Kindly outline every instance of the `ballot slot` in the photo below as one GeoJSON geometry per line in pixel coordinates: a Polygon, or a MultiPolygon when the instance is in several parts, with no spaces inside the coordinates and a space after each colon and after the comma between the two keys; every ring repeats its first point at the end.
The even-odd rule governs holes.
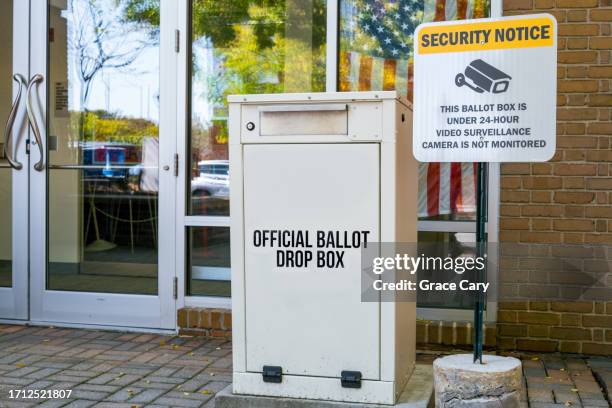
{"type": "Polygon", "coordinates": [[[293,136],[324,135],[348,135],[348,109],[347,104],[285,104],[279,105],[260,106],[258,110],[260,128],[258,133],[262,136],[293,136]]]}
{"type": "Polygon", "coordinates": [[[347,103],[329,102],[307,104],[297,103],[287,103],[283,104],[273,103],[254,105],[246,104],[241,107],[241,139],[243,143],[295,143],[363,141],[380,141],[382,137],[382,101],[351,101],[347,103]]]}

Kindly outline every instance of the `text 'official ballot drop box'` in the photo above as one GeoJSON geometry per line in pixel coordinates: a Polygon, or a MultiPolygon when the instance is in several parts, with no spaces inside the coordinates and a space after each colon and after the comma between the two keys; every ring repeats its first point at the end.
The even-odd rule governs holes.
{"type": "Polygon", "coordinates": [[[233,348],[233,393],[240,394],[390,404],[394,403],[412,373],[415,355],[415,302],[361,302],[361,246],[367,242],[417,242],[417,163],[412,154],[412,119],[410,105],[393,92],[361,92],[230,96],[229,102],[233,348]]]}

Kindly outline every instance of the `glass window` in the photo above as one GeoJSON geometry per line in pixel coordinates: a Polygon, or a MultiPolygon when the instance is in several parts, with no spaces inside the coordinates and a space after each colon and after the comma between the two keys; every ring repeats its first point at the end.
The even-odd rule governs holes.
{"type": "Polygon", "coordinates": [[[0,155],[0,287],[12,287],[12,172],[11,168],[7,166],[2,165],[6,163],[0,155]]]}
{"type": "Polygon", "coordinates": [[[450,221],[475,220],[476,206],[477,163],[423,163],[419,164],[418,209],[418,215],[420,220],[446,220],[450,221]]]}
{"type": "Polygon", "coordinates": [[[49,86],[48,133],[49,142],[48,201],[48,244],[47,289],[54,290],[118,293],[157,294],[158,260],[157,241],[158,221],[159,87],[159,5],[157,1],[135,0],[72,0],[65,2],[49,2],[49,65],[47,78],[49,86]]]}
{"type": "Polygon", "coordinates": [[[218,1],[192,0],[191,5],[191,96],[190,135],[189,140],[190,176],[188,192],[188,214],[229,216],[228,138],[226,97],[231,94],[325,91],[326,21],[326,4],[324,0],[291,0],[245,1],[225,0],[218,1]]]}
{"type": "MultiPolygon", "coordinates": [[[[338,86],[341,91],[396,90],[412,101],[413,65],[413,34],[416,27],[422,22],[488,17],[490,8],[488,0],[459,0],[455,1],[437,0],[387,0],[341,0],[340,7],[338,86]]],[[[475,165],[471,163],[422,163],[419,170],[419,218],[429,220],[475,220],[475,165]]]]}
{"type": "Polygon", "coordinates": [[[188,264],[189,276],[186,294],[190,296],[208,296],[229,297],[231,293],[230,248],[230,235],[228,227],[187,227],[187,247],[191,249],[189,253],[188,264]]]}
{"type": "MultiPolygon", "coordinates": [[[[418,236],[418,253],[427,256],[443,258],[450,255],[455,256],[476,257],[475,233],[443,232],[427,232],[419,231],[418,236]]],[[[417,291],[417,307],[453,309],[472,309],[474,298],[460,291],[451,291],[447,292],[437,291],[417,291]]],[[[433,270],[419,271],[418,279],[436,282],[453,282],[458,285],[460,280],[467,279],[473,281],[477,279],[474,270],[460,275],[454,271],[439,269],[433,270]]]]}
{"type": "MultiPolygon", "coordinates": [[[[3,138],[0,142],[0,287],[12,287],[12,171],[4,155],[3,138]]],[[[0,90],[0,118],[6,121],[12,106],[12,94],[13,86],[12,75],[13,71],[12,60],[13,46],[12,1],[2,1],[0,5],[0,18],[2,22],[0,26],[0,40],[3,45],[0,49],[0,90]]],[[[13,146],[7,146],[8,150],[13,146]]]]}
{"type": "MultiPolygon", "coordinates": [[[[309,92],[325,92],[326,75],[326,0],[221,0],[217,1],[191,0],[190,57],[190,120],[188,140],[187,214],[193,216],[229,217],[229,164],[228,157],[227,96],[231,94],[309,92]]],[[[187,227],[187,295],[206,296],[230,296],[230,282],[229,228],[225,227],[187,227]]]]}

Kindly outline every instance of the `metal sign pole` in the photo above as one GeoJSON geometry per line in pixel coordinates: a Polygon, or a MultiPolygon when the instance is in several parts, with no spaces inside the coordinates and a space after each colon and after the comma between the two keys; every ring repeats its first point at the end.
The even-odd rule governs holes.
{"type": "MultiPolygon", "coordinates": [[[[476,232],[477,256],[482,258],[486,256],[486,238],[485,225],[487,218],[487,201],[486,197],[487,175],[488,165],[480,161],[477,165],[477,185],[476,232]]],[[[483,333],[483,320],[484,306],[486,301],[484,292],[479,291],[474,306],[474,351],[473,360],[475,364],[478,360],[482,365],[483,333]]],[[[482,271],[478,271],[477,282],[483,282],[486,278],[486,261],[485,266],[482,271]]]]}

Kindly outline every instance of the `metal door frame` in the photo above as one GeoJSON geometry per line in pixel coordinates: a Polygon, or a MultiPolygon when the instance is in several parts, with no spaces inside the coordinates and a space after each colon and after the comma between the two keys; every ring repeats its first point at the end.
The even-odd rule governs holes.
{"type": "MultiPolygon", "coordinates": [[[[29,158],[25,150],[25,141],[28,136],[27,119],[25,113],[25,103],[26,92],[25,85],[12,78],[2,78],[13,83],[12,102],[16,104],[19,93],[20,99],[16,111],[16,115],[12,128],[2,130],[11,132],[11,143],[13,158],[24,166],[20,169],[12,169],[11,211],[12,235],[12,287],[0,288],[0,318],[11,320],[27,320],[29,316],[28,271],[28,194],[29,190],[28,179],[29,158]]],[[[21,75],[25,78],[29,78],[29,18],[30,6],[28,1],[13,0],[12,57],[12,75],[21,75]]],[[[2,163],[2,168],[11,168],[8,164],[2,163]]],[[[7,118],[0,118],[4,124],[7,118]]]]}
{"type": "Polygon", "coordinates": [[[175,330],[176,324],[176,303],[173,290],[175,274],[174,225],[176,179],[172,170],[176,148],[176,92],[172,82],[164,79],[176,77],[177,61],[174,37],[178,16],[176,8],[171,0],[162,0],[160,14],[160,88],[159,165],[158,292],[157,296],[63,291],[51,291],[46,289],[47,270],[47,184],[48,180],[47,151],[47,125],[46,116],[49,87],[46,80],[48,72],[48,0],[30,0],[31,7],[30,22],[30,44],[29,53],[31,73],[43,75],[42,82],[34,88],[31,95],[41,134],[44,169],[36,170],[33,165],[40,160],[39,148],[34,145],[31,150],[32,159],[29,166],[30,190],[29,226],[30,272],[29,290],[31,302],[30,307],[30,320],[36,324],[63,324],[82,326],[88,325],[130,328],[165,329],[175,330]]]}

